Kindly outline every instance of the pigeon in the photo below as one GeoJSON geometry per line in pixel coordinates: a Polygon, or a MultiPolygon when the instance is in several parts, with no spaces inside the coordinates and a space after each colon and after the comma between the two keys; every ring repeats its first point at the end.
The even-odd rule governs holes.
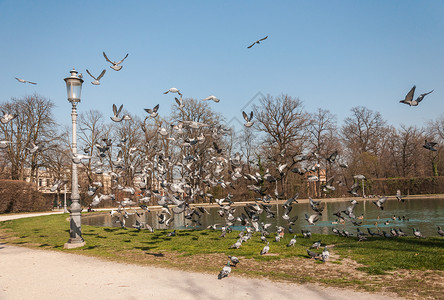
{"type": "Polygon", "coordinates": [[[120,71],[122,68],[123,67],[118,65],[121,64],[128,56],[128,54],[126,54],[126,56],[121,60],[117,62],[109,60],[104,51],[103,54],[103,55],[108,62],[112,64],[113,65],[109,67],[116,71],[120,71]]]}
{"type": "Polygon", "coordinates": [[[28,143],[30,144],[30,147],[25,148],[32,154],[36,152],[42,148],[40,146],[35,144],[32,142],[28,143]]]}
{"type": "Polygon", "coordinates": [[[354,175],[353,177],[358,180],[367,180],[365,176],[361,174],[357,174],[359,175],[354,175]]]}
{"type": "Polygon", "coordinates": [[[251,121],[253,118],[253,112],[252,110],[249,117],[243,110],[242,113],[243,117],[245,120],[247,122],[243,125],[248,128],[252,126],[255,123],[251,121]]]}
{"type": "Polygon", "coordinates": [[[201,100],[203,101],[207,101],[211,100],[215,102],[216,103],[220,102],[220,99],[213,95],[211,95],[206,98],[201,100]]]}
{"type": "Polygon", "coordinates": [[[5,149],[9,146],[8,145],[12,143],[11,141],[3,140],[1,141],[0,142],[0,149],[5,149]]]}
{"type": "Polygon", "coordinates": [[[78,154],[73,154],[72,158],[72,162],[76,164],[80,164],[82,159],[91,159],[92,157],[88,155],[78,154]]]}
{"type": "Polygon", "coordinates": [[[87,68],[86,71],[94,80],[95,78],[95,80],[91,82],[94,85],[100,85],[100,80],[104,75],[106,72],[105,68],[97,78],[92,75],[87,68]]]}
{"type": "Polygon", "coordinates": [[[266,246],[263,246],[265,247],[261,250],[260,255],[262,255],[267,254],[269,251],[269,243],[268,241],[266,246]]]}
{"type": "Polygon", "coordinates": [[[114,103],[113,106],[113,110],[114,116],[109,118],[115,122],[121,122],[123,120],[131,120],[131,117],[128,115],[124,115],[121,117],[119,117],[119,115],[123,107],[123,105],[120,106],[118,110],[117,107],[114,103]]]}
{"type": "Polygon", "coordinates": [[[157,112],[159,108],[159,104],[158,104],[152,109],[144,109],[149,115],[150,117],[154,118],[158,116],[158,113],[157,112]]]}
{"type": "Polygon", "coordinates": [[[325,159],[330,163],[332,163],[336,160],[338,153],[338,151],[334,151],[330,156],[325,159]]]}
{"type": "Polygon", "coordinates": [[[311,238],[311,232],[307,230],[301,230],[301,234],[302,233],[304,238],[311,238]]]}
{"type": "Polygon", "coordinates": [[[405,200],[403,197],[402,199],[401,192],[398,188],[396,195],[396,199],[399,201],[404,202],[405,200]]]}
{"type": "Polygon", "coordinates": [[[287,243],[287,247],[290,247],[295,245],[296,243],[296,235],[294,235],[294,236],[290,241],[288,245],[287,243]]]}
{"type": "Polygon", "coordinates": [[[400,101],[400,103],[402,103],[406,104],[410,106],[416,106],[422,101],[425,96],[433,92],[434,90],[431,91],[426,93],[420,94],[420,96],[415,100],[413,100],[414,94],[416,87],[417,86],[413,86],[410,91],[409,91],[405,97],[405,99],[400,101]]]}
{"type": "Polygon", "coordinates": [[[314,225],[319,219],[320,214],[315,214],[308,216],[308,214],[305,214],[305,219],[310,225],[314,225]]]}
{"type": "Polygon", "coordinates": [[[239,249],[240,248],[242,244],[242,240],[240,239],[228,248],[232,249],[235,248],[235,249],[239,249]]]}
{"type": "Polygon", "coordinates": [[[262,38],[258,40],[257,40],[249,46],[246,48],[251,48],[252,47],[256,44],[260,44],[260,42],[268,38],[268,36],[267,36],[263,38],[262,38]]]}
{"type": "Polygon", "coordinates": [[[357,182],[356,182],[351,186],[350,190],[348,190],[349,193],[356,197],[359,197],[359,193],[358,195],[357,191],[359,187],[359,183],[357,182]]]}
{"type": "Polygon", "coordinates": [[[442,227],[438,226],[438,233],[440,236],[444,236],[444,231],[440,228],[442,227]]]}
{"type": "Polygon", "coordinates": [[[327,246],[325,246],[323,252],[321,254],[321,259],[324,263],[325,262],[328,260],[330,254],[327,248],[327,246]]]}
{"type": "Polygon", "coordinates": [[[318,241],[315,242],[315,244],[314,242],[310,248],[311,249],[315,248],[318,249],[319,249],[319,248],[321,245],[321,240],[318,241]]]}
{"type": "Polygon", "coordinates": [[[218,279],[221,280],[222,278],[227,277],[230,273],[231,272],[230,261],[228,261],[226,266],[224,266],[222,270],[220,272],[218,276],[218,279]]]}
{"type": "Polygon", "coordinates": [[[435,146],[438,144],[434,142],[428,142],[430,141],[425,140],[425,142],[423,146],[426,149],[433,151],[437,151],[438,150],[433,147],[435,146]]]}
{"type": "Polygon", "coordinates": [[[180,109],[181,109],[185,106],[183,102],[182,98],[181,96],[179,100],[176,96],[175,99],[175,100],[179,108],[180,109]]]}
{"type": "Polygon", "coordinates": [[[311,259],[314,258],[319,257],[319,254],[312,251],[308,249],[307,248],[307,253],[311,259]]]}
{"type": "Polygon", "coordinates": [[[228,257],[233,265],[233,267],[237,267],[235,266],[239,263],[239,259],[237,257],[233,256],[228,256],[228,257]]]}
{"type": "Polygon", "coordinates": [[[3,114],[0,119],[0,121],[2,124],[6,124],[11,121],[18,117],[18,114],[12,114],[6,113],[3,111],[2,110],[3,114]]]}
{"type": "Polygon", "coordinates": [[[172,87],[174,88],[171,88],[165,92],[163,93],[166,94],[170,92],[173,93],[178,93],[181,97],[182,95],[179,90],[179,89],[172,87]]]}
{"type": "Polygon", "coordinates": [[[36,85],[37,83],[29,81],[19,78],[15,77],[16,80],[22,83],[27,83],[31,84],[36,85]]]}
{"type": "Polygon", "coordinates": [[[387,197],[382,197],[376,201],[372,201],[376,206],[382,210],[384,209],[383,205],[387,199],[387,197]]]}

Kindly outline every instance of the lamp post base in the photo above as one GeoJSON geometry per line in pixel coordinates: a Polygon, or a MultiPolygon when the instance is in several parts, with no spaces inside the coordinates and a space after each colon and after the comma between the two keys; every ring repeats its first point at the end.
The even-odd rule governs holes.
{"type": "Polygon", "coordinates": [[[83,240],[83,242],[77,243],[72,243],[68,242],[64,244],[64,249],[71,249],[81,247],[82,247],[86,244],[83,240]]]}

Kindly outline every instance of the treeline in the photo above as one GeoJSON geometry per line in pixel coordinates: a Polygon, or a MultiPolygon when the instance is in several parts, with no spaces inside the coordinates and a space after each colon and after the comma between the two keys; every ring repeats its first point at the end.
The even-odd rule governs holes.
{"type": "MultiPolygon", "coordinates": [[[[147,194],[139,194],[137,190],[161,190],[174,184],[179,184],[185,195],[190,188],[195,201],[209,201],[213,198],[224,197],[229,193],[235,195],[234,200],[247,200],[257,197],[257,193],[248,188],[252,180],[247,174],[260,176],[269,175],[275,180],[266,180],[262,183],[263,193],[278,197],[288,197],[298,192],[303,196],[322,197],[344,196],[356,180],[353,176],[359,174],[364,175],[369,182],[378,182],[383,179],[400,178],[404,179],[434,177],[441,175],[444,170],[444,163],[441,145],[444,141],[444,115],[421,126],[389,126],[380,113],[362,106],[352,107],[349,115],[340,125],[334,114],[324,108],[308,113],[299,99],[286,95],[273,96],[267,95],[252,107],[254,126],[236,128],[227,126],[225,118],[206,102],[189,98],[172,104],[171,113],[163,116],[161,103],[158,116],[152,117],[142,111],[140,116],[132,115],[130,120],[111,122],[107,113],[94,110],[80,111],[78,122],[78,152],[87,156],[81,163],[80,183],[83,201],[90,202],[93,194],[88,194],[88,190],[102,188],[101,193],[143,198],[147,194]],[[103,174],[109,175],[112,180],[109,187],[101,186],[96,182],[103,180],[103,174]],[[427,150],[423,147],[425,140],[436,142],[436,151],[427,150]],[[137,192],[128,194],[118,192],[131,187],[137,192]],[[328,181],[332,188],[328,188],[324,181],[328,181]]],[[[63,180],[65,175],[70,183],[72,157],[70,146],[71,128],[56,124],[52,110],[55,103],[39,95],[18,98],[0,104],[0,110],[18,115],[10,122],[0,124],[0,176],[4,179],[22,180],[29,175],[35,182],[42,171],[49,173],[55,182],[63,180]]],[[[364,182],[364,194],[393,193],[391,188],[376,188],[377,184],[368,184],[366,191],[364,182]]],[[[405,195],[411,191],[402,186],[398,186],[405,195]]],[[[425,188],[415,189],[415,193],[427,192],[425,188]]]]}

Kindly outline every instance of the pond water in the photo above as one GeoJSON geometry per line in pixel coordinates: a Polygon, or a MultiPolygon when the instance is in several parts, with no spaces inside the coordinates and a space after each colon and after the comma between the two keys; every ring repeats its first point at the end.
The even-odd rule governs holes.
{"type": "MultiPolygon", "coordinates": [[[[379,228],[388,232],[391,228],[401,228],[407,235],[412,235],[412,227],[418,228],[424,236],[437,236],[437,226],[444,227],[444,198],[408,199],[403,203],[395,199],[386,201],[382,211],[372,203],[373,199],[359,201],[355,209],[355,215],[364,217],[361,230],[367,232],[366,228],[376,229],[376,221],[379,228]],[[398,220],[398,218],[405,216],[406,221],[398,220]],[[396,220],[392,220],[392,216],[396,216],[396,220]],[[385,224],[386,220],[390,224],[385,224]]],[[[344,209],[350,204],[349,200],[341,202],[321,202],[326,205],[323,213],[316,225],[308,225],[304,217],[304,213],[314,214],[308,203],[293,204],[293,208],[289,217],[297,215],[298,219],[292,227],[295,233],[300,233],[300,229],[309,230],[314,233],[332,234],[332,228],[344,229],[356,236],[356,227],[347,221],[345,225],[341,224],[332,224],[337,218],[333,213],[344,209]]],[[[137,217],[139,221],[145,222],[155,229],[166,229],[165,224],[158,224],[158,212],[152,212],[146,213],[139,217],[135,214],[130,214],[135,211],[131,208],[126,208],[130,215],[126,222],[126,227],[132,227],[135,223],[137,217]]],[[[87,225],[111,227],[117,227],[121,224],[115,222],[116,218],[112,218],[109,214],[82,216],[82,224],[87,225]]],[[[265,212],[260,215],[260,222],[271,223],[270,233],[275,232],[277,226],[287,227],[287,222],[281,217],[283,213],[282,205],[273,205],[272,211],[276,212],[276,218],[267,218],[265,212]]],[[[218,228],[225,224],[225,219],[217,214],[218,207],[207,208],[210,214],[203,214],[200,219],[202,224],[196,229],[204,229],[208,226],[216,223],[221,224],[218,228]]],[[[184,218],[184,213],[174,215],[174,219],[169,228],[184,229],[193,227],[193,223],[189,220],[184,218]]],[[[235,217],[245,211],[242,206],[236,206],[235,217]]],[[[240,230],[244,228],[243,226],[234,226],[233,229],[240,230]]]]}

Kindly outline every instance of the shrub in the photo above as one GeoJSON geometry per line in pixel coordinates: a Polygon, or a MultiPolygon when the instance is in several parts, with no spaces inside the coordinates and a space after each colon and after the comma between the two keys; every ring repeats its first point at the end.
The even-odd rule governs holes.
{"type": "Polygon", "coordinates": [[[52,206],[52,201],[50,198],[44,197],[42,193],[36,190],[35,186],[32,184],[27,182],[15,180],[0,180],[0,213],[8,213],[27,212],[44,211],[51,210],[52,206]]]}

